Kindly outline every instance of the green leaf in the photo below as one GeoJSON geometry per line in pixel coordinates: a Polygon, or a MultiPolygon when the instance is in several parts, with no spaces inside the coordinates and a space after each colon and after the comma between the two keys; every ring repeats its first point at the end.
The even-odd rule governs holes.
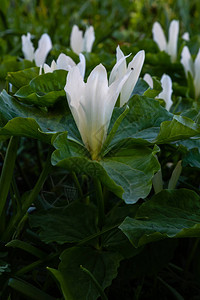
{"type": "Polygon", "coordinates": [[[48,107],[54,105],[61,97],[66,98],[66,94],[64,90],[64,87],[66,83],[66,79],[67,73],[65,70],[57,70],[52,73],[49,73],[43,74],[32,79],[29,84],[21,87],[15,94],[16,97],[21,101],[28,104],[33,104],[37,106],[44,106],[48,107]]]}
{"type": "Polygon", "coordinates": [[[58,132],[64,132],[68,129],[68,135],[72,138],[76,138],[76,140],[80,140],[80,135],[75,123],[72,117],[69,113],[68,107],[66,108],[65,104],[61,103],[55,107],[55,109],[47,111],[32,106],[28,106],[22,103],[20,103],[13,97],[7,94],[5,90],[0,94],[0,125],[5,127],[0,129],[1,139],[10,137],[8,136],[16,135],[25,136],[34,138],[39,139],[50,144],[52,136],[58,132]]]}
{"type": "Polygon", "coordinates": [[[8,284],[8,285],[22,294],[27,297],[29,297],[26,299],[40,300],[38,299],[45,300],[55,300],[55,298],[54,298],[37,288],[30,284],[25,281],[19,280],[14,278],[10,278],[8,284]]]}
{"type": "Polygon", "coordinates": [[[52,164],[63,167],[70,171],[74,171],[80,174],[85,174],[91,177],[98,177],[105,186],[119,197],[124,199],[126,203],[135,203],[140,198],[146,197],[150,191],[152,185],[151,180],[155,172],[157,172],[160,167],[155,155],[159,150],[156,146],[153,150],[146,147],[114,149],[116,151],[110,151],[108,155],[98,161],[94,161],[88,158],[86,149],[82,146],[76,143],[67,140],[66,134],[61,134],[54,140],[54,146],[57,150],[52,154],[52,164]]]}
{"type": "Polygon", "coordinates": [[[27,60],[23,60],[19,61],[17,56],[11,56],[7,55],[9,56],[5,56],[1,62],[0,67],[0,77],[1,79],[5,79],[7,75],[8,72],[14,72],[23,69],[27,68],[31,68],[33,65],[33,63],[27,60]]]}
{"type": "Polygon", "coordinates": [[[78,242],[96,233],[97,231],[97,215],[96,208],[91,205],[86,205],[80,202],[73,202],[64,208],[54,208],[47,210],[39,212],[29,216],[30,222],[31,227],[39,227],[39,233],[41,240],[47,243],[56,242],[62,244],[69,242],[71,243],[78,242]]]}
{"type": "Polygon", "coordinates": [[[167,238],[188,237],[200,237],[200,197],[193,191],[185,189],[181,189],[179,190],[164,190],[152,197],[152,199],[141,205],[134,219],[127,217],[119,227],[122,231],[129,239],[135,247],[139,247],[148,243],[167,238]]]}
{"type": "Polygon", "coordinates": [[[28,85],[31,80],[36,77],[39,76],[39,67],[34,67],[32,68],[26,69],[15,72],[9,72],[6,79],[17,89],[18,89],[23,86],[28,85]]]}
{"type": "Polygon", "coordinates": [[[102,250],[98,250],[87,247],[72,247],[74,248],[67,249],[62,253],[60,258],[61,260],[58,270],[53,270],[49,268],[60,284],[63,295],[66,300],[75,300],[79,299],[84,300],[95,300],[99,297],[99,293],[91,278],[84,272],[80,268],[81,264],[85,268],[91,272],[91,273],[99,283],[103,290],[110,285],[112,281],[117,275],[117,270],[119,266],[120,261],[122,258],[119,254],[112,252],[106,252],[102,250]]]}
{"type": "Polygon", "coordinates": [[[150,98],[153,98],[159,95],[159,94],[162,90],[161,84],[159,80],[157,80],[154,76],[152,77],[153,81],[153,89],[149,88],[145,91],[143,95],[150,98]]]}
{"type": "Polygon", "coordinates": [[[200,168],[200,154],[199,149],[195,148],[193,149],[191,149],[184,158],[183,163],[184,161],[184,165],[185,165],[189,164],[191,167],[195,167],[200,168]]]}
{"type": "Polygon", "coordinates": [[[21,249],[41,259],[43,259],[46,255],[46,253],[42,251],[39,249],[38,249],[30,244],[27,243],[23,241],[17,240],[12,240],[4,246],[9,247],[17,248],[21,249]]]}

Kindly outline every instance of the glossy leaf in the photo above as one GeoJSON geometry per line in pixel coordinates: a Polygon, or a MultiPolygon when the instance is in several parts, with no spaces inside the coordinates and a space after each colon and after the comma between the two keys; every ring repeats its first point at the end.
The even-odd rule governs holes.
{"type": "Polygon", "coordinates": [[[139,247],[148,243],[167,238],[194,237],[200,237],[200,197],[193,191],[185,189],[181,189],[179,190],[164,190],[152,197],[152,199],[141,205],[134,219],[127,217],[119,227],[122,231],[129,239],[135,247],[139,247]]]}
{"type": "Polygon", "coordinates": [[[61,260],[58,270],[49,269],[53,274],[60,284],[65,300],[75,300],[79,299],[86,300],[95,300],[99,297],[99,293],[96,287],[90,277],[86,273],[81,270],[80,265],[89,270],[95,278],[102,288],[103,290],[110,285],[112,281],[117,275],[117,270],[119,266],[119,263],[122,258],[118,253],[111,252],[94,249],[87,247],[79,248],[81,247],[72,247],[74,248],[67,249],[62,253],[60,258],[61,260]]]}

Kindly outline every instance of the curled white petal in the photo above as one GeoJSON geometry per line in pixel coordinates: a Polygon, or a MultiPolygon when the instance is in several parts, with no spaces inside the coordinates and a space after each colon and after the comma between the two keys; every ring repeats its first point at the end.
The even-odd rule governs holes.
{"type": "Polygon", "coordinates": [[[95,38],[94,30],[93,26],[89,26],[85,32],[84,36],[84,40],[83,51],[87,52],[91,52],[92,48],[95,38]]]}
{"type": "Polygon", "coordinates": [[[186,77],[188,76],[188,72],[190,72],[193,77],[195,76],[194,64],[188,47],[186,46],[184,46],[184,47],[181,54],[181,63],[183,66],[186,76],[186,77]]]}
{"type": "Polygon", "coordinates": [[[137,82],[143,65],[145,57],[145,53],[144,50],[141,50],[135,55],[133,59],[129,64],[127,70],[127,72],[131,72],[130,76],[124,84],[120,95],[120,106],[122,106],[128,101],[135,86],[137,82]]]}
{"type": "Polygon", "coordinates": [[[158,96],[157,98],[160,98],[164,100],[166,105],[165,106],[168,111],[169,111],[173,103],[172,99],[171,98],[173,90],[172,89],[172,81],[169,75],[163,74],[163,76],[161,78],[162,91],[158,96]]]}
{"type": "Polygon", "coordinates": [[[33,61],[34,59],[34,50],[35,50],[31,41],[31,34],[29,33],[28,32],[26,37],[26,35],[22,35],[21,40],[22,38],[22,51],[24,55],[25,59],[30,60],[28,61],[33,61]]]}
{"type": "Polygon", "coordinates": [[[48,54],[52,48],[52,43],[50,38],[48,34],[47,35],[46,33],[42,35],[38,43],[38,47],[34,54],[36,66],[40,66],[43,65],[46,60],[46,58],[48,54]]]}
{"type": "Polygon", "coordinates": [[[190,39],[189,33],[187,32],[186,32],[182,35],[182,39],[186,41],[189,41],[190,39]]]}
{"type": "Polygon", "coordinates": [[[79,29],[77,25],[74,25],[72,29],[71,35],[70,38],[70,45],[73,51],[77,54],[81,53],[83,50],[83,32],[80,30],[79,29]]]}
{"type": "Polygon", "coordinates": [[[151,88],[153,89],[153,80],[150,74],[148,73],[146,73],[143,78],[143,80],[147,82],[147,83],[150,87],[151,88]]]}
{"type": "Polygon", "coordinates": [[[159,22],[155,22],[153,25],[152,31],[153,37],[153,39],[157,44],[161,52],[162,51],[166,51],[167,43],[165,35],[161,26],[159,22]]]}
{"type": "Polygon", "coordinates": [[[73,67],[76,65],[74,61],[71,59],[72,58],[68,56],[62,53],[61,53],[58,58],[57,61],[57,67],[58,69],[62,69],[68,71],[73,67]]]}
{"type": "Polygon", "coordinates": [[[200,48],[195,59],[194,63],[194,67],[195,73],[194,79],[195,95],[196,100],[200,95],[200,48]]]}
{"type": "Polygon", "coordinates": [[[170,24],[168,37],[167,52],[170,55],[172,63],[173,62],[175,62],[177,58],[177,45],[178,41],[179,27],[179,21],[175,20],[173,20],[170,24]]]}

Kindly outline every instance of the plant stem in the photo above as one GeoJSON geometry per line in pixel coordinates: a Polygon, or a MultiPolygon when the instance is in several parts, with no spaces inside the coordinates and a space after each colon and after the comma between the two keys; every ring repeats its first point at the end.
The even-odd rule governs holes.
{"type": "Polygon", "coordinates": [[[13,233],[13,232],[16,228],[17,223],[21,222],[20,221],[26,213],[28,209],[35,200],[37,197],[49,173],[52,167],[51,162],[52,147],[51,147],[48,154],[46,162],[43,169],[35,186],[27,198],[23,203],[21,211],[17,211],[19,212],[12,218],[10,223],[4,235],[3,236],[3,240],[6,241],[8,240],[13,233]]]}
{"type": "Polygon", "coordinates": [[[83,197],[83,193],[79,182],[75,172],[72,172],[72,176],[77,189],[78,189],[79,196],[82,198],[83,197]]]}
{"type": "Polygon", "coordinates": [[[105,216],[104,211],[104,200],[103,196],[101,183],[97,177],[94,178],[94,183],[96,194],[97,203],[98,209],[98,226],[100,230],[102,229],[104,221],[105,216]]]}
{"type": "Polygon", "coordinates": [[[19,137],[14,137],[13,135],[10,139],[9,144],[7,149],[5,158],[2,170],[0,181],[0,219],[2,215],[2,214],[4,210],[8,194],[13,175],[13,174],[17,152],[18,147],[19,137]]]}

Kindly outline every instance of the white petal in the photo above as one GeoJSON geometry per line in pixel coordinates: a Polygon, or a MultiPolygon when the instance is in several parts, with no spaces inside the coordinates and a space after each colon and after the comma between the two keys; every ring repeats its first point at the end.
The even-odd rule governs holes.
{"type": "Polygon", "coordinates": [[[151,89],[152,88],[153,90],[153,80],[150,74],[148,73],[146,73],[143,78],[143,80],[147,82],[151,89]]]}
{"type": "Polygon", "coordinates": [[[127,73],[127,69],[126,58],[130,56],[131,54],[124,56],[124,55],[119,46],[118,46],[116,50],[116,53],[117,61],[112,70],[111,71],[109,79],[109,85],[115,81],[116,80],[122,77],[127,73]]]}
{"type": "MultiPolygon", "coordinates": [[[[52,73],[51,67],[45,63],[43,67],[44,69],[44,73],[52,73]]],[[[40,68],[42,69],[42,65],[40,68]]]]}
{"type": "Polygon", "coordinates": [[[170,55],[172,63],[173,62],[175,62],[177,58],[177,45],[178,41],[179,27],[179,21],[175,20],[173,20],[170,24],[169,30],[167,50],[167,53],[170,55]]]}
{"type": "Polygon", "coordinates": [[[84,40],[83,51],[87,52],[91,52],[92,48],[95,38],[94,30],[93,26],[89,26],[91,27],[88,27],[84,35],[84,40]]]}
{"type": "Polygon", "coordinates": [[[107,120],[107,128],[108,128],[112,114],[115,104],[120,93],[124,85],[130,76],[131,75],[131,71],[129,72],[128,72],[122,77],[115,81],[109,86],[109,91],[106,100],[106,104],[105,117],[107,120]]]}
{"type": "Polygon", "coordinates": [[[38,43],[38,47],[36,51],[35,52],[35,60],[36,66],[40,66],[43,65],[46,60],[46,58],[49,52],[52,48],[52,43],[50,38],[48,34],[47,35],[46,33],[42,35],[38,43]]]}
{"type": "Polygon", "coordinates": [[[167,43],[165,35],[161,26],[160,23],[156,22],[153,25],[152,31],[153,37],[153,39],[157,44],[161,52],[162,51],[166,51],[167,45],[167,43]]]}
{"type": "Polygon", "coordinates": [[[194,64],[189,50],[187,46],[184,46],[184,47],[181,54],[181,64],[183,65],[186,76],[187,77],[188,75],[188,73],[189,71],[194,79],[195,74],[194,69],[194,64]]]}
{"type": "Polygon", "coordinates": [[[128,67],[128,71],[131,71],[131,73],[129,77],[125,83],[124,83],[120,96],[120,106],[122,106],[128,101],[135,86],[139,77],[144,61],[145,57],[145,53],[144,50],[141,50],[134,56],[133,60],[129,63],[128,67]]]}
{"type": "Polygon", "coordinates": [[[72,58],[68,56],[62,53],[61,53],[58,58],[57,61],[57,65],[58,69],[62,69],[68,71],[73,67],[76,66],[75,62],[71,59],[72,58]]]}
{"type": "Polygon", "coordinates": [[[161,83],[163,90],[158,96],[158,98],[160,98],[164,100],[166,104],[166,108],[169,112],[169,110],[171,107],[173,103],[171,99],[172,91],[173,93],[172,86],[172,81],[170,77],[171,76],[169,76],[165,74],[164,73],[161,79],[161,83]]]}
{"type": "Polygon", "coordinates": [[[182,35],[182,39],[186,41],[189,41],[190,39],[189,33],[187,32],[186,32],[182,35]]]}
{"type": "Polygon", "coordinates": [[[31,41],[31,34],[29,33],[27,33],[27,36],[23,35],[22,34],[21,40],[22,38],[22,51],[24,55],[25,59],[30,60],[28,61],[33,61],[34,57],[34,49],[33,45],[31,41]]]}
{"type": "Polygon", "coordinates": [[[81,53],[83,50],[83,32],[80,30],[79,29],[77,25],[74,25],[72,29],[71,35],[70,38],[70,45],[73,51],[77,54],[81,53]]]}
{"type": "Polygon", "coordinates": [[[194,79],[195,93],[195,98],[197,99],[200,95],[200,48],[195,59],[194,65],[195,73],[194,79]]]}
{"type": "Polygon", "coordinates": [[[87,114],[88,136],[88,142],[90,151],[92,156],[96,156],[99,152],[106,137],[107,131],[107,124],[108,120],[105,118],[106,104],[106,97],[108,93],[108,85],[107,74],[106,69],[101,64],[96,67],[92,71],[89,76],[86,85],[86,89],[85,100],[87,101],[85,104],[85,110],[87,114]]]}
{"type": "Polygon", "coordinates": [[[77,65],[80,71],[82,77],[84,78],[85,74],[86,64],[85,56],[81,53],[80,52],[79,57],[80,61],[77,65]]]}

